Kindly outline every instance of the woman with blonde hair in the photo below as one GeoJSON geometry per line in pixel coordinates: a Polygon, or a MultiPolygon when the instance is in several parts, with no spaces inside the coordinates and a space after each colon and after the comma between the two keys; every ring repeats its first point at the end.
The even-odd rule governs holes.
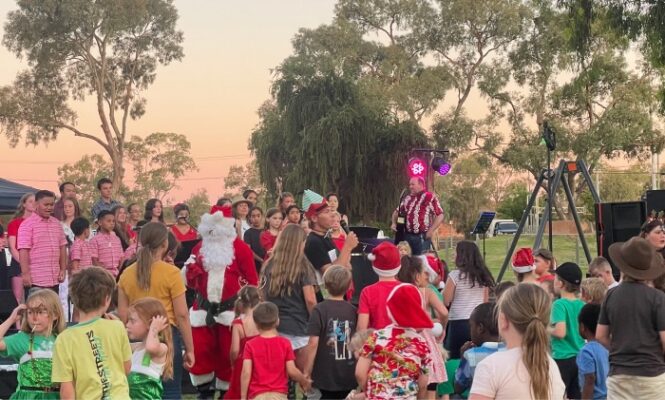
{"type": "Polygon", "coordinates": [[[11,280],[12,291],[19,305],[24,302],[24,290],[19,261],[19,252],[17,248],[17,240],[19,227],[23,221],[32,215],[35,210],[35,198],[34,193],[25,193],[20,199],[18,207],[13,219],[7,224],[7,232],[8,244],[12,258],[10,266],[8,270],[8,276],[11,280]]]}
{"type": "Polygon", "coordinates": [[[506,350],[492,354],[478,364],[475,371],[469,399],[473,400],[496,399],[564,399],[565,388],[556,363],[549,354],[550,346],[547,328],[550,320],[551,304],[550,296],[540,287],[532,284],[521,284],[508,289],[501,297],[498,304],[498,327],[500,335],[506,343],[506,350]]]}
{"type": "Polygon", "coordinates": [[[160,301],[166,310],[171,328],[173,340],[173,378],[164,381],[164,398],[181,398],[182,366],[183,362],[182,348],[183,342],[185,349],[184,362],[189,369],[194,363],[194,352],[190,321],[185,296],[185,287],[178,268],[173,265],[162,261],[169,248],[168,240],[169,234],[168,228],[160,222],[150,222],[142,226],[139,236],[140,247],[137,254],[136,262],[126,268],[120,276],[118,284],[118,315],[123,323],[127,323],[129,312],[129,305],[145,297],[153,297],[160,301]]]}
{"type": "Polygon", "coordinates": [[[279,235],[271,256],[263,267],[261,279],[261,285],[265,300],[273,303],[278,306],[280,323],[277,329],[279,333],[290,341],[295,351],[306,346],[309,340],[307,329],[310,314],[317,302],[316,297],[316,276],[312,265],[305,256],[304,250],[306,235],[303,229],[299,225],[288,224],[279,235]]]}

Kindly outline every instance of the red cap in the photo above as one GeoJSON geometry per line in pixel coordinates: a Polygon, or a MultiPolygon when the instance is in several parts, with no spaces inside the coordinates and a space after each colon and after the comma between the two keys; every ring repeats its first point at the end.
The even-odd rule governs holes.
{"type": "Polygon", "coordinates": [[[228,205],[222,206],[213,205],[210,210],[210,214],[212,215],[216,213],[216,212],[220,212],[224,215],[223,216],[227,218],[231,218],[232,216],[232,210],[231,206],[228,205]]]}
{"type": "Polygon", "coordinates": [[[385,277],[389,277],[397,275],[401,267],[400,259],[401,259],[398,248],[393,244],[389,242],[382,242],[372,250],[371,254],[367,256],[372,263],[373,268],[377,275],[385,277]]]}
{"type": "Polygon", "coordinates": [[[325,198],[320,202],[318,203],[311,203],[305,213],[306,218],[310,219],[312,216],[316,215],[322,211],[327,207],[328,207],[328,204],[325,198]]]}
{"type": "Polygon", "coordinates": [[[388,316],[396,326],[404,328],[423,329],[427,328],[432,329],[433,323],[429,315],[424,311],[423,307],[424,299],[419,289],[414,285],[403,283],[395,287],[388,296],[386,304],[388,316]]]}

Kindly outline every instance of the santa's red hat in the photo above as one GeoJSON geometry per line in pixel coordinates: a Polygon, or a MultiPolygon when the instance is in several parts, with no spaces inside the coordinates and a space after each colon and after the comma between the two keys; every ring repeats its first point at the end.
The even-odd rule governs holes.
{"type": "Polygon", "coordinates": [[[395,326],[406,328],[418,329],[433,328],[433,323],[430,317],[423,309],[424,299],[419,289],[415,285],[404,283],[395,287],[389,295],[386,302],[387,312],[389,317],[395,326]]]}
{"type": "Polygon", "coordinates": [[[512,266],[513,270],[518,273],[525,273],[532,272],[535,268],[535,262],[532,249],[530,248],[521,248],[513,255],[512,266]]]}
{"type": "Polygon", "coordinates": [[[401,267],[399,250],[395,245],[389,242],[382,242],[372,250],[372,251],[367,257],[372,263],[373,269],[378,276],[385,277],[391,277],[397,275],[401,267]]]}
{"type": "Polygon", "coordinates": [[[432,282],[436,277],[443,277],[443,265],[440,259],[436,255],[429,253],[425,256],[426,260],[425,267],[432,282]]]}
{"type": "Polygon", "coordinates": [[[228,205],[223,206],[213,205],[210,210],[209,214],[212,215],[216,213],[217,212],[221,212],[225,218],[232,218],[232,206],[228,205]]]}

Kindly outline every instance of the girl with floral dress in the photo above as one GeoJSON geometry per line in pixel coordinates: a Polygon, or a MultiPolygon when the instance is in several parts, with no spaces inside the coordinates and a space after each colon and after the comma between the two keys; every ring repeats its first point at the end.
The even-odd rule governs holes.
{"type": "Polygon", "coordinates": [[[377,399],[394,400],[398,399],[413,400],[426,397],[429,370],[431,366],[430,350],[428,344],[420,333],[424,329],[431,329],[434,325],[423,308],[423,297],[418,288],[410,284],[402,283],[395,287],[388,296],[386,304],[388,314],[393,323],[385,328],[376,331],[371,334],[362,349],[356,367],[356,378],[367,400],[377,399]]]}
{"type": "Polygon", "coordinates": [[[59,389],[53,386],[51,381],[52,363],[52,350],[57,335],[65,329],[64,315],[58,294],[48,289],[43,289],[34,292],[29,296],[25,304],[20,305],[14,309],[10,317],[0,325],[0,355],[11,358],[19,362],[18,373],[18,385],[16,391],[9,399],[39,399],[43,400],[60,399],[59,389]],[[6,333],[17,321],[21,321],[21,328],[19,332],[5,338],[6,333]]]}
{"type": "Polygon", "coordinates": [[[131,369],[128,377],[130,399],[161,399],[163,393],[162,378],[171,379],[173,375],[173,345],[172,334],[166,309],[158,299],[146,297],[136,301],[130,305],[126,326],[130,340],[140,340],[141,342],[132,344],[133,355],[131,361],[131,369]]]}

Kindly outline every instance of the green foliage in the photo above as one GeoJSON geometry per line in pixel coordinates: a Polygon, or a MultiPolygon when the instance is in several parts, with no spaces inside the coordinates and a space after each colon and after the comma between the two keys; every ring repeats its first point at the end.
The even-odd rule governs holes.
{"type": "Polygon", "coordinates": [[[244,165],[232,165],[229,169],[227,175],[224,179],[224,188],[235,195],[241,195],[244,190],[251,189],[257,192],[262,197],[265,193],[265,189],[261,183],[256,159],[244,165]]]}
{"type": "Polygon", "coordinates": [[[128,119],[138,119],[145,113],[146,99],[140,95],[155,81],[157,66],[183,59],[183,33],[175,29],[178,16],[172,0],[132,0],[96,1],[80,0],[50,1],[18,0],[18,9],[9,13],[4,29],[3,44],[18,57],[26,58],[29,68],[17,75],[13,85],[0,88],[0,128],[14,147],[23,136],[29,145],[55,140],[62,130],[93,141],[102,147],[112,161],[115,187],[119,188],[125,171],[123,166],[128,119]],[[70,106],[70,101],[82,101],[87,96],[94,98],[94,112],[99,116],[100,130],[85,132],[76,127],[77,115],[70,106]]]}
{"type": "Polygon", "coordinates": [[[497,209],[497,217],[500,218],[512,219],[516,221],[520,220],[526,207],[530,193],[522,182],[512,182],[506,190],[506,194],[500,203],[497,209]]]}
{"type": "Polygon", "coordinates": [[[197,227],[200,221],[201,216],[209,211],[211,206],[208,193],[204,187],[197,192],[192,193],[190,197],[183,202],[187,204],[190,210],[190,221],[191,225],[197,227]]]}

